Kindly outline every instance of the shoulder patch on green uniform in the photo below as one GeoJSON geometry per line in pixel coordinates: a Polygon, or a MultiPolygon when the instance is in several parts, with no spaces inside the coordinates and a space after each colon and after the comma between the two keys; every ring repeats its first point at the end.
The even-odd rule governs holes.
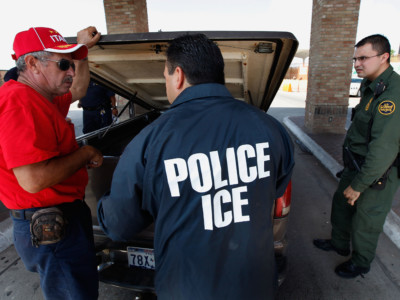
{"type": "Polygon", "coordinates": [[[385,100],[381,102],[378,108],[378,111],[383,115],[388,115],[392,114],[395,110],[395,103],[389,100],[385,100]]]}

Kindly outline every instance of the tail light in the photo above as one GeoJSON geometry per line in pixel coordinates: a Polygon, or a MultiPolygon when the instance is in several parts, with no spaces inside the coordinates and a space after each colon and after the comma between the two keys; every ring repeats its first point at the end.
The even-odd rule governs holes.
{"type": "Polygon", "coordinates": [[[282,197],[276,199],[275,202],[275,206],[274,217],[276,218],[280,218],[285,216],[290,212],[291,196],[292,185],[291,181],[290,181],[282,197]]]}

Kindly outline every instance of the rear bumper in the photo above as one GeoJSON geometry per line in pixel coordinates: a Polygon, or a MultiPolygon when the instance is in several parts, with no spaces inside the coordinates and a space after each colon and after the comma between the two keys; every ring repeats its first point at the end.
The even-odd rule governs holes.
{"type": "MultiPolygon", "coordinates": [[[[155,272],[152,270],[137,268],[127,268],[128,264],[126,251],[120,250],[112,250],[106,249],[98,254],[99,258],[99,263],[98,267],[99,271],[99,278],[102,282],[116,286],[132,290],[143,293],[150,293],[155,294],[154,281],[155,272]]],[[[278,284],[280,285],[283,283],[286,276],[287,260],[286,256],[275,256],[278,275],[278,284]]]]}
{"type": "MultiPolygon", "coordinates": [[[[155,272],[154,270],[143,269],[134,267],[135,268],[128,268],[127,248],[128,244],[114,243],[108,240],[104,244],[104,240],[101,246],[105,247],[97,252],[99,277],[100,281],[105,283],[143,293],[155,294],[154,282],[155,272]]],[[[285,239],[274,242],[275,252],[275,257],[278,274],[278,284],[281,285],[284,281],[286,274],[287,265],[286,250],[287,243],[285,239]]],[[[134,245],[140,247],[152,248],[152,246],[142,242],[134,245]]]]}
{"type": "Polygon", "coordinates": [[[149,270],[137,268],[133,268],[131,269],[121,264],[110,264],[99,272],[99,278],[102,282],[116,286],[128,289],[142,293],[148,293],[155,294],[154,281],[154,270],[149,270]]]}
{"type": "Polygon", "coordinates": [[[128,244],[124,243],[114,242],[103,235],[96,234],[95,237],[97,251],[98,267],[99,278],[102,282],[116,286],[132,290],[143,293],[148,293],[155,294],[154,279],[155,274],[154,270],[138,268],[137,267],[129,268],[128,261],[127,247],[133,244],[138,247],[147,248],[153,248],[152,240],[138,240],[128,244]]]}

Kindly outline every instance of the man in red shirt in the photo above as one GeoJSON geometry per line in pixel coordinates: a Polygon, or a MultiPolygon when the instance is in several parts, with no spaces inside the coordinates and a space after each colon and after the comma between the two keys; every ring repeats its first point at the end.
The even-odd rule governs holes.
{"type": "Polygon", "coordinates": [[[101,152],[90,146],[79,147],[75,139],[73,124],[66,121],[70,103],[84,96],[90,79],[87,58],[88,49],[97,43],[100,37],[95,27],[89,27],[79,32],[77,38],[78,44],[70,44],[53,28],[36,27],[16,34],[13,46],[15,59],[19,74],[18,80],[9,80],[0,89],[0,198],[4,205],[10,209],[14,230],[14,244],[27,269],[40,274],[41,286],[46,299],[98,299],[98,282],[91,222],[90,210],[83,200],[88,178],[86,167],[100,167],[103,160],[101,152]]]}

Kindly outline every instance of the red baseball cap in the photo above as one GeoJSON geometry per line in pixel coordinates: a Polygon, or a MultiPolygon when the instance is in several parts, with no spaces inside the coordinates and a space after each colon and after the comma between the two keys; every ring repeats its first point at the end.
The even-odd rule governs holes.
{"type": "Polygon", "coordinates": [[[66,40],[55,30],[50,28],[40,27],[33,27],[28,30],[20,32],[16,35],[14,40],[13,47],[15,54],[12,54],[12,58],[16,60],[22,55],[33,52],[40,51],[46,51],[56,53],[72,53],[72,58],[78,60],[86,58],[88,53],[88,49],[86,45],[82,44],[68,44],[66,40]]]}

